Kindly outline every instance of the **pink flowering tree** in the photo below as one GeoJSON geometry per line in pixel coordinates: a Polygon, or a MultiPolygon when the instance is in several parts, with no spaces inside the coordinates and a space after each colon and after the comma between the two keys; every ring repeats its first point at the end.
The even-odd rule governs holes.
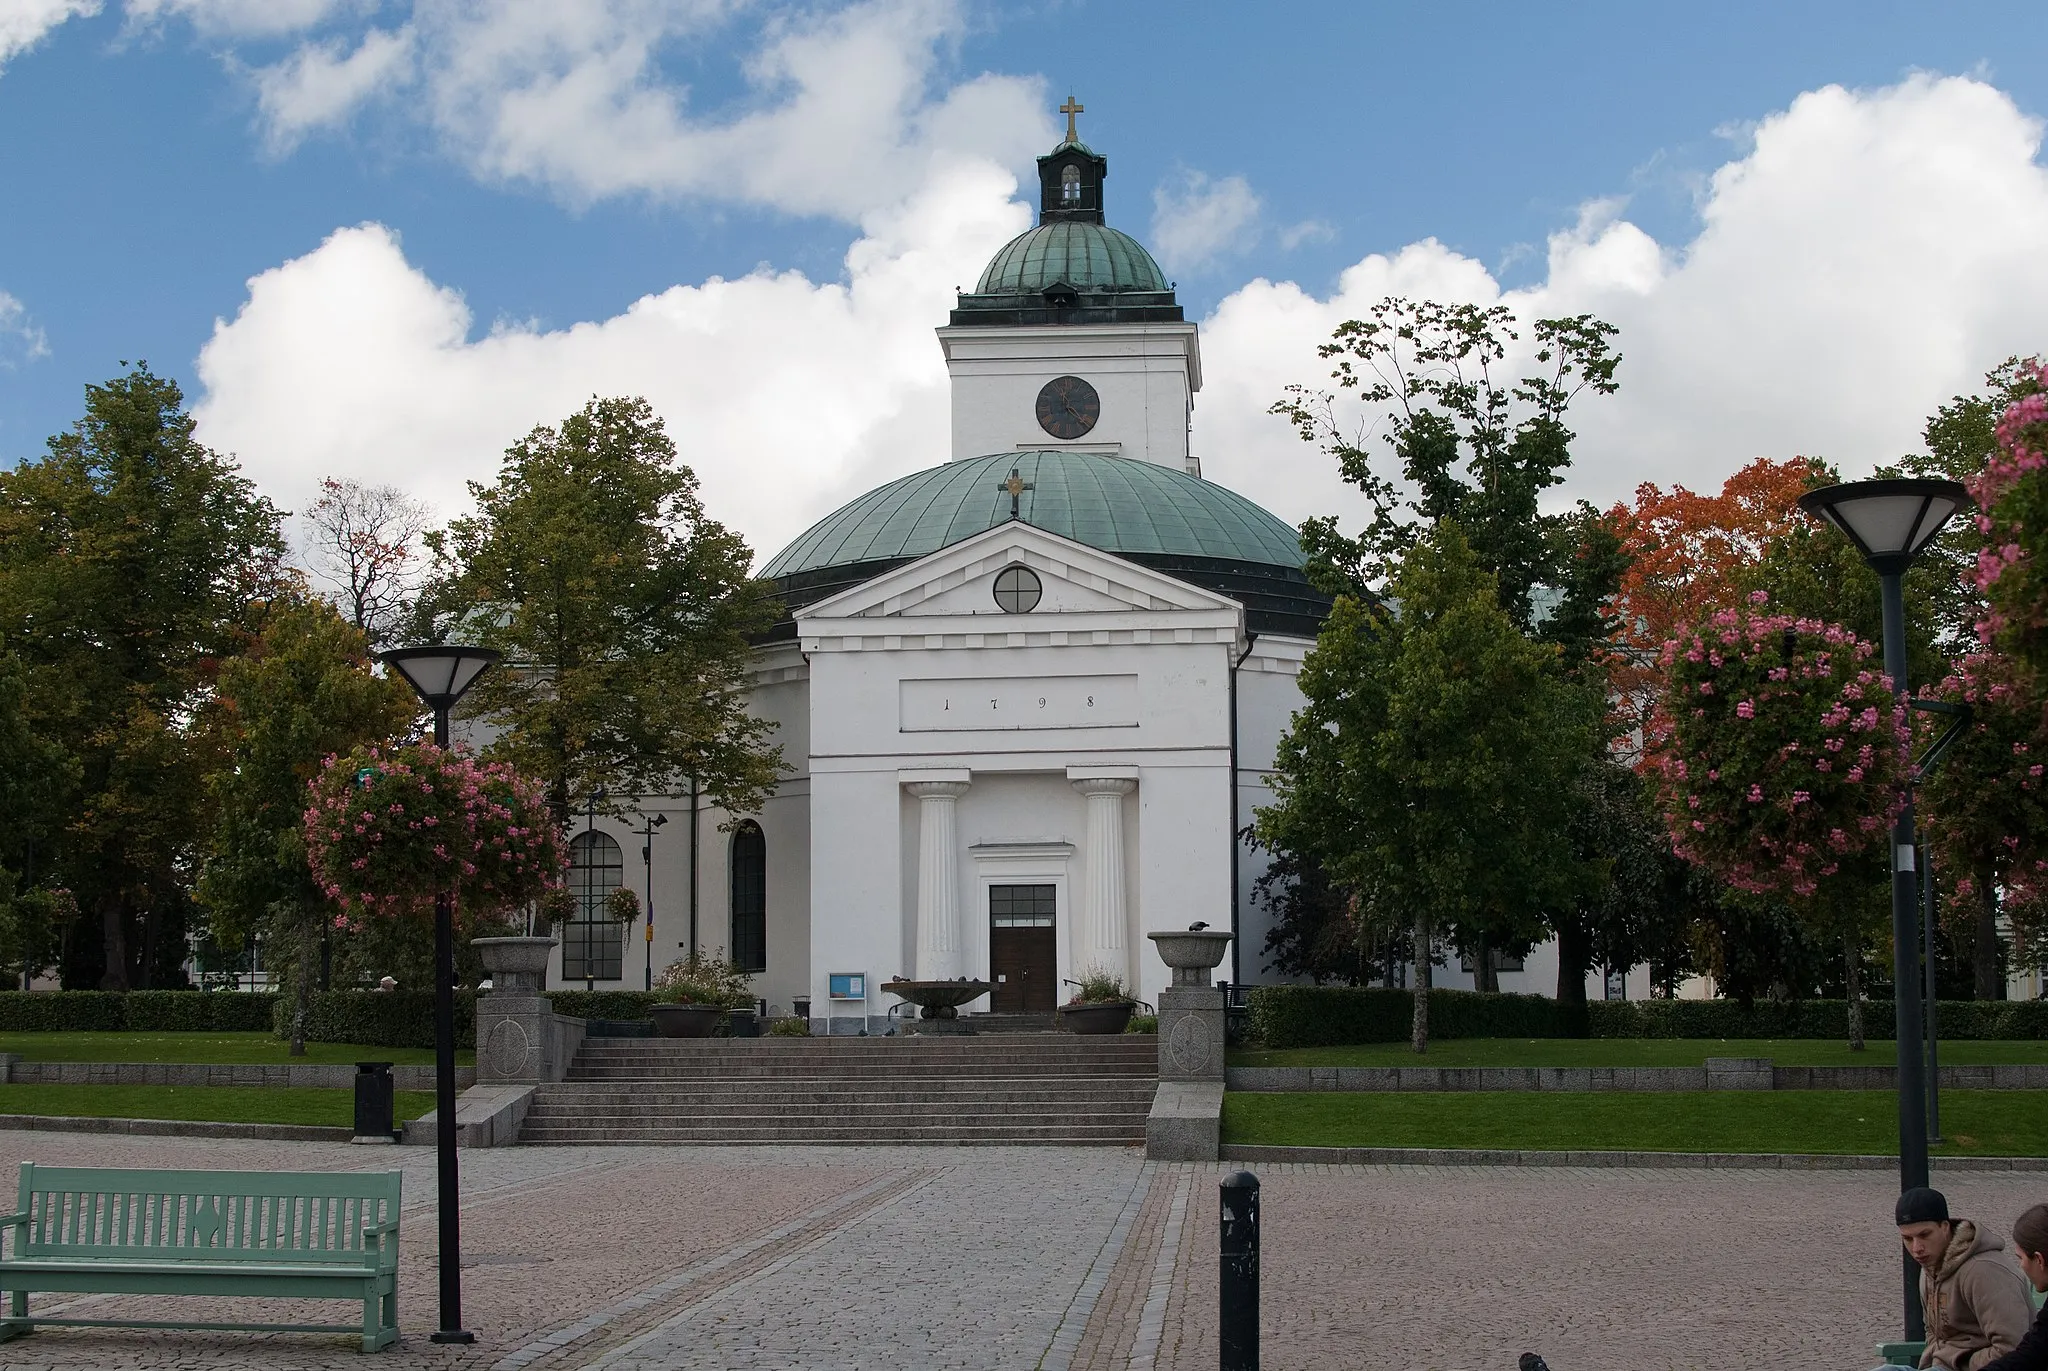
{"type": "Polygon", "coordinates": [[[437,891],[453,891],[459,916],[469,927],[537,900],[562,881],[566,853],[539,787],[507,766],[425,743],[389,749],[368,748],[328,760],[312,786],[302,830],[314,881],[337,907],[337,923],[347,927],[367,918],[417,917],[431,912],[437,891]]]}
{"type": "Polygon", "coordinates": [[[2008,653],[2026,674],[2040,681],[2048,670],[2048,569],[2042,565],[2048,550],[2048,369],[2039,358],[2019,364],[2008,394],[2014,395],[1996,426],[1997,449],[1968,487],[1978,506],[1977,525],[1987,544],[1979,554],[1974,580],[1988,602],[1985,618],[1976,626],[1983,643],[2008,653]]]}
{"type": "Polygon", "coordinates": [[[2040,948],[2048,907],[2048,727],[2040,702],[2024,688],[2010,662],[1991,653],[1966,657],[1934,693],[1940,698],[1971,707],[1971,723],[1917,788],[1921,829],[1934,854],[1936,875],[1948,888],[1947,909],[1952,927],[1969,928],[1975,998],[2000,998],[2003,978],[1998,963],[1998,915],[2002,911],[2012,920],[2016,948],[2040,948]]]}
{"type": "Polygon", "coordinates": [[[1908,724],[1884,675],[1872,661],[1873,647],[1837,625],[1770,612],[1766,595],[1759,591],[1664,646],[1664,690],[1648,741],[1674,849],[1740,892],[1786,900],[1808,920],[1842,937],[1850,992],[1852,1045],[1861,1046],[1859,956],[1875,876],[1884,872],[1885,834],[1906,800],[1908,724]]]}

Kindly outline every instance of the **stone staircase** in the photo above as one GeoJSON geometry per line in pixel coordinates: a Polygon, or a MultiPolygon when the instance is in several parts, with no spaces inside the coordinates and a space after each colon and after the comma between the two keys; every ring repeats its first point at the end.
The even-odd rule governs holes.
{"type": "Polygon", "coordinates": [[[1156,1082],[1157,1039],[1149,1035],[1083,1036],[1054,1033],[1006,1033],[951,1037],[765,1039],[587,1039],[571,1066],[567,1081],[539,1086],[525,1118],[520,1140],[536,1144],[669,1143],[719,1144],[1142,1145],[1156,1082]]]}

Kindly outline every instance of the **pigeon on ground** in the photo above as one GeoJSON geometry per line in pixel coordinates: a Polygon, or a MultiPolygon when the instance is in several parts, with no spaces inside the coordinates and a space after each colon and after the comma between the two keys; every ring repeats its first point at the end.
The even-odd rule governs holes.
{"type": "Polygon", "coordinates": [[[1520,1371],[1549,1371],[1547,1364],[1540,1355],[1530,1352],[1521,1355],[1518,1365],[1520,1371]]]}

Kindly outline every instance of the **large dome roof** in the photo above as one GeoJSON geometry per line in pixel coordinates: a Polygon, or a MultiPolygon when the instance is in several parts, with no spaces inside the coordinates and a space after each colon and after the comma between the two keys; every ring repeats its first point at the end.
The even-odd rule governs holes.
{"type": "Polygon", "coordinates": [[[920,557],[1009,520],[1011,500],[999,487],[1013,466],[1033,488],[1021,494],[1018,513],[1024,522],[1099,549],[1120,554],[1163,555],[1299,570],[1304,561],[1296,531],[1276,516],[1228,489],[1158,464],[1070,451],[1028,451],[996,454],[949,463],[884,484],[819,521],[768,563],[761,574],[780,579],[826,568],[920,557]]]}
{"type": "Polygon", "coordinates": [[[1139,242],[1127,234],[1098,222],[1044,222],[1010,241],[994,255],[975,288],[976,295],[1039,295],[1051,286],[1062,283],[1080,290],[1163,292],[1171,289],[1157,263],[1139,242]]]}

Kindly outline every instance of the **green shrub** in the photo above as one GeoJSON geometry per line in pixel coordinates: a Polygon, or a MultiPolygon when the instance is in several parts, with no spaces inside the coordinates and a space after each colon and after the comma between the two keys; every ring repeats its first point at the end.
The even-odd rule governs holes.
{"type": "Polygon", "coordinates": [[[651,1005],[658,1002],[659,996],[645,991],[601,991],[557,990],[545,994],[554,1012],[569,1016],[608,1021],[651,1021],[651,1005]]]}
{"type": "Polygon", "coordinates": [[[811,1037],[808,1021],[803,1018],[790,1016],[774,1019],[770,1024],[767,1031],[769,1036],[788,1037],[811,1037]]]}
{"type": "MultiPolygon", "coordinates": [[[[427,990],[366,991],[366,989],[316,992],[310,996],[305,1035],[308,1041],[353,1043],[373,1046],[435,1048],[434,995],[427,990]]],[[[455,1035],[457,1048],[474,1047],[476,992],[458,989],[455,998],[455,1035]]],[[[272,1030],[281,1038],[289,1035],[293,1003],[287,997],[277,997],[272,1030]]]]}
{"type": "Polygon", "coordinates": [[[31,992],[0,992],[0,1032],[212,1032],[263,1031],[271,1028],[273,1008],[280,997],[273,993],[213,992],[187,990],[114,992],[92,991],[31,992]]]}
{"type": "MultiPolygon", "coordinates": [[[[1431,1037],[1445,1039],[1487,1037],[1530,1038],[1569,1037],[1687,1039],[1846,1039],[1848,1029],[1847,1004],[1841,1000],[1761,1001],[1747,1007],[1735,1000],[1645,1000],[1589,1002],[1580,1020],[1574,1010],[1542,996],[1436,990],[1430,1000],[1431,1037]]],[[[1405,1041],[1410,1035],[1412,991],[1380,988],[1273,986],[1254,988],[1250,994],[1250,1036],[1269,1049],[1405,1041]]],[[[2048,1039],[2048,1001],[1962,1001],[1937,1004],[1937,1029],[1944,1040],[2048,1039]]],[[[1869,1000],[1863,1009],[1865,1036],[1872,1040],[1891,1040],[1894,1029],[1894,1008],[1890,1000],[1869,1000]]]]}
{"type": "Polygon", "coordinates": [[[1128,1022],[1124,1031],[1127,1034],[1158,1034],[1158,1019],[1156,1015],[1136,1014],[1128,1022]]]}
{"type": "MultiPolygon", "coordinates": [[[[1272,986],[1254,988],[1250,993],[1250,1037],[1268,1048],[1297,1047],[1404,1041],[1410,1037],[1413,1009],[1412,990],[1352,987],[1272,986]]],[[[1442,1038],[1505,1037],[1558,1037],[1564,1033],[1564,1012],[1554,1000],[1538,995],[1435,990],[1430,994],[1430,1036],[1442,1038]]]]}

